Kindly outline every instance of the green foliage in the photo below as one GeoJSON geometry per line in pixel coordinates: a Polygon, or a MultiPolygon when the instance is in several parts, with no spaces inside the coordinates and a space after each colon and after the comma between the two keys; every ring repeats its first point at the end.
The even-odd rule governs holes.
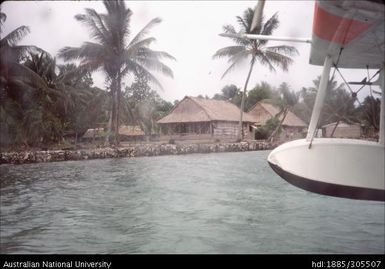
{"type": "MultiPolygon", "coordinates": [[[[287,71],[289,66],[293,61],[291,57],[299,53],[298,52],[295,47],[283,45],[277,46],[267,46],[268,40],[254,40],[236,36],[239,34],[250,34],[271,35],[279,26],[278,14],[276,13],[266,21],[261,13],[262,18],[258,27],[251,28],[254,15],[254,10],[249,8],[244,11],[243,16],[236,16],[239,28],[238,32],[233,25],[226,25],[222,28],[225,34],[232,34],[229,38],[233,41],[234,45],[219,49],[213,56],[213,58],[228,58],[230,65],[224,73],[223,72],[222,78],[237,67],[236,66],[245,60],[249,60],[250,64],[249,71],[244,85],[240,103],[241,110],[245,110],[245,102],[247,108],[249,105],[245,101],[248,83],[253,70],[254,64],[259,63],[269,68],[270,71],[275,71],[275,66],[280,67],[283,71],[287,71]]],[[[243,133],[241,129],[242,124],[240,124],[239,135],[242,136],[243,133]]],[[[241,116],[240,122],[242,122],[242,118],[241,116]]],[[[237,138],[240,139],[244,137],[239,137],[237,138]]]]}
{"type": "Polygon", "coordinates": [[[217,100],[221,100],[228,101],[240,107],[242,98],[242,94],[240,89],[235,86],[236,85],[230,84],[232,85],[228,85],[224,86],[221,90],[221,93],[217,94],[214,95],[212,99],[217,100]]]}
{"type": "Polygon", "coordinates": [[[23,144],[27,146],[38,146],[61,142],[65,133],[70,132],[81,133],[101,119],[100,115],[103,115],[103,106],[99,97],[101,91],[91,87],[92,79],[89,72],[74,65],[67,65],[57,66],[54,57],[43,51],[38,54],[31,53],[25,57],[20,65],[24,70],[28,70],[28,76],[22,76],[17,72],[8,74],[5,80],[5,87],[0,88],[2,100],[0,110],[0,123],[4,128],[1,133],[2,145],[12,145],[23,144]],[[99,98],[99,103],[94,101],[99,98]]]}
{"type": "Polygon", "coordinates": [[[364,125],[364,130],[366,134],[370,135],[370,133],[377,132],[379,131],[380,119],[381,102],[380,98],[377,98],[373,96],[367,96],[364,100],[360,107],[358,109],[359,117],[364,125]]]}
{"type": "Polygon", "coordinates": [[[272,86],[268,83],[264,81],[263,81],[259,84],[257,83],[255,87],[247,93],[245,104],[246,103],[245,107],[245,111],[249,111],[256,103],[265,99],[273,99],[275,92],[272,86]]]}
{"type": "MultiPolygon", "coordinates": [[[[358,111],[354,104],[355,100],[349,92],[345,88],[343,84],[338,85],[337,80],[331,79],[328,83],[324,106],[321,115],[319,125],[322,126],[329,123],[340,121],[344,121],[348,123],[356,122],[359,120],[358,111]]],[[[301,95],[302,102],[293,109],[301,119],[302,118],[305,122],[310,122],[311,113],[314,105],[318,87],[320,82],[320,76],[313,80],[314,87],[302,88],[300,95],[301,95]]]]}
{"type": "MultiPolygon", "coordinates": [[[[248,111],[258,102],[265,99],[277,99],[279,95],[275,89],[268,83],[263,81],[259,84],[257,83],[255,87],[246,94],[245,99],[245,111],[248,111]]],[[[216,93],[212,99],[217,100],[221,100],[228,101],[240,107],[242,99],[242,95],[241,89],[232,84],[224,86],[221,90],[221,93],[216,93]]]]}
{"type": "Polygon", "coordinates": [[[275,129],[279,126],[279,122],[278,118],[274,117],[266,121],[265,125],[262,126],[258,128],[255,132],[255,139],[260,140],[264,140],[269,138],[269,137],[275,129]]]}
{"type": "MultiPolygon", "coordinates": [[[[126,7],[126,2],[118,0],[116,1],[103,1],[107,14],[98,13],[93,9],[85,9],[85,14],[79,14],[74,17],[90,30],[90,35],[94,42],[85,42],[79,47],[65,47],[59,52],[59,56],[66,60],[82,60],[81,65],[91,71],[102,69],[106,75],[106,79],[110,93],[110,122],[108,134],[112,133],[112,144],[119,144],[119,136],[117,135],[120,121],[122,98],[121,83],[125,76],[129,74],[139,75],[139,73],[146,76],[149,81],[161,88],[161,84],[154,75],[153,72],[159,72],[168,76],[173,77],[173,73],[171,69],[161,61],[164,59],[170,59],[175,60],[171,55],[163,51],[157,51],[150,49],[150,45],[155,42],[155,38],[148,36],[150,29],[162,21],[158,18],[153,19],[132,38],[130,34],[130,20],[132,15],[132,11],[126,7]]],[[[137,88],[142,88],[139,84],[137,88]]]]}
{"type": "Polygon", "coordinates": [[[159,131],[159,127],[156,123],[156,121],[165,116],[173,107],[172,103],[163,100],[155,91],[151,89],[147,75],[139,72],[136,77],[134,83],[129,87],[126,86],[122,101],[123,114],[122,112],[122,123],[128,125],[140,125],[146,135],[150,135],[159,131]]]}

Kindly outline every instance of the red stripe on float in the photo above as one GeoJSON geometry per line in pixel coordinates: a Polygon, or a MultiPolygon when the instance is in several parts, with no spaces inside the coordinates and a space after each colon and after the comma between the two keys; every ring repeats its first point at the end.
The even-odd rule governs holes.
{"type": "Polygon", "coordinates": [[[313,25],[313,33],[318,37],[325,40],[331,41],[345,45],[354,39],[363,32],[369,28],[370,24],[352,19],[341,17],[330,13],[325,10],[316,3],[315,5],[315,9],[313,25]],[[342,25],[340,29],[338,28],[342,25]]]}

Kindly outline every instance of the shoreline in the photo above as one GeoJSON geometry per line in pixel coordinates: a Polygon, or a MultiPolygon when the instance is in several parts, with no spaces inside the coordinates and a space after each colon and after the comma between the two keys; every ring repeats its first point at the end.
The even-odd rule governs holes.
{"type": "Polygon", "coordinates": [[[265,141],[249,141],[247,142],[229,143],[181,144],[140,144],[114,148],[110,147],[91,149],[65,150],[36,150],[16,152],[0,152],[0,164],[19,164],[38,163],[82,160],[99,159],[114,158],[154,156],[173,155],[179,155],[199,153],[239,152],[246,151],[268,150],[273,148],[272,144],[265,141]]]}

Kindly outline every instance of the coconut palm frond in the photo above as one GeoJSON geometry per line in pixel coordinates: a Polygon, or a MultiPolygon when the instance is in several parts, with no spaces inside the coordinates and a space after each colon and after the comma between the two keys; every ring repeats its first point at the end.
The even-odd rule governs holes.
{"type": "Polygon", "coordinates": [[[149,81],[153,83],[163,91],[164,89],[160,82],[159,81],[151,72],[141,65],[133,61],[128,60],[126,64],[126,68],[128,68],[132,70],[135,73],[139,72],[144,74],[144,75],[148,77],[149,81]]]}
{"type": "Polygon", "coordinates": [[[80,57],[80,48],[74,47],[69,47],[67,46],[59,50],[58,55],[59,58],[63,58],[66,61],[79,59],[80,57]]]}
{"type": "Polygon", "coordinates": [[[63,49],[59,50],[58,56],[66,61],[71,60],[81,59],[88,58],[102,58],[106,53],[106,47],[100,44],[91,42],[84,42],[81,47],[64,47],[63,49]]]}
{"type": "Polygon", "coordinates": [[[29,83],[35,87],[40,88],[48,88],[47,84],[42,77],[35,72],[29,68],[23,65],[15,63],[11,63],[13,64],[10,64],[10,72],[14,77],[20,76],[22,77],[24,81],[28,81],[29,83]]]}
{"type": "Polygon", "coordinates": [[[274,66],[272,64],[273,61],[266,55],[262,53],[256,55],[256,58],[260,60],[258,61],[263,65],[267,66],[271,72],[276,72],[276,70],[274,66]]]}
{"type": "Polygon", "coordinates": [[[212,57],[213,57],[213,59],[217,58],[228,57],[232,57],[232,56],[240,53],[245,51],[247,49],[243,46],[230,46],[218,50],[212,57]]]}
{"type": "Polygon", "coordinates": [[[176,61],[176,57],[175,59],[173,56],[166,52],[162,51],[156,51],[148,48],[142,47],[139,51],[137,55],[138,58],[145,58],[158,59],[158,60],[162,59],[166,59],[176,61]]]}
{"type": "Polygon", "coordinates": [[[235,69],[235,66],[239,63],[235,62],[231,64],[225,71],[221,77],[222,80],[228,73],[229,73],[235,69]]]}
{"type": "Polygon", "coordinates": [[[4,23],[7,17],[5,13],[1,12],[0,13],[0,21],[1,25],[4,23]]]}
{"type": "MultiPolygon", "coordinates": [[[[229,38],[234,42],[239,45],[247,46],[247,45],[251,43],[249,39],[240,37],[233,36],[231,37],[226,37],[229,38]]],[[[231,34],[235,35],[239,34],[232,25],[224,25],[223,28],[224,33],[227,34],[231,34]]]]}
{"type": "Polygon", "coordinates": [[[288,71],[288,66],[293,63],[293,59],[285,55],[278,53],[270,51],[266,51],[265,54],[266,58],[271,62],[278,66],[284,71],[288,71]]]}
{"type": "Polygon", "coordinates": [[[95,71],[100,70],[106,74],[107,74],[105,69],[103,69],[104,67],[104,63],[105,63],[104,59],[96,58],[89,58],[81,61],[80,66],[82,68],[86,70],[91,73],[95,71]]]}
{"type": "Polygon", "coordinates": [[[156,39],[152,37],[150,37],[139,41],[135,43],[130,43],[125,50],[125,54],[128,56],[133,56],[135,57],[142,48],[147,47],[152,43],[156,41],[156,39]]]}
{"type": "Polygon", "coordinates": [[[135,37],[133,38],[129,44],[130,45],[138,43],[143,38],[148,34],[152,27],[153,27],[158,24],[162,21],[160,18],[154,18],[141,30],[137,33],[135,37]]]}
{"type": "Polygon", "coordinates": [[[119,45],[123,45],[124,41],[124,37],[129,36],[130,32],[129,24],[132,13],[130,9],[126,8],[124,1],[103,1],[104,4],[109,14],[102,16],[106,28],[111,35],[111,39],[113,45],[115,46],[119,45]]]}
{"type": "Polygon", "coordinates": [[[227,70],[226,68],[226,70],[221,77],[222,80],[228,73],[229,73],[238,65],[242,63],[243,61],[249,57],[249,53],[246,51],[242,51],[244,52],[241,52],[232,56],[233,57],[229,58],[228,62],[232,63],[231,64],[227,70]]]}
{"type": "Polygon", "coordinates": [[[244,22],[240,24],[244,31],[248,33],[251,33],[251,27],[252,21],[254,14],[254,10],[251,8],[247,8],[244,12],[242,16],[242,21],[244,22]]]}
{"type": "Polygon", "coordinates": [[[278,13],[275,13],[269,20],[264,23],[262,29],[260,33],[262,35],[271,35],[275,29],[276,30],[279,26],[278,13]]]}
{"type": "Polygon", "coordinates": [[[266,47],[266,48],[267,51],[271,51],[275,53],[284,54],[288,56],[294,56],[299,55],[299,53],[297,49],[295,47],[291,46],[282,45],[280,46],[274,46],[266,47]]]}
{"type": "Polygon", "coordinates": [[[89,29],[92,37],[94,38],[103,44],[108,44],[109,40],[109,33],[106,28],[101,18],[97,12],[93,9],[85,9],[87,14],[88,15],[81,14],[75,15],[75,19],[86,25],[89,29]]]}
{"type": "Polygon", "coordinates": [[[25,26],[20,26],[11,32],[1,39],[1,44],[5,43],[5,42],[10,46],[14,46],[29,33],[30,33],[30,31],[29,27],[25,26]]]}
{"type": "Polygon", "coordinates": [[[239,63],[245,60],[251,56],[251,54],[249,50],[244,50],[230,56],[228,60],[228,63],[232,63],[237,62],[239,63]]]}
{"type": "Polygon", "coordinates": [[[138,61],[140,64],[148,69],[153,70],[159,72],[163,73],[162,74],[170,77],[173,78],[173,74],[172,70],[168,66],[156,59],[146,58],[141,58],[143,59],[138,59],[138,61]]]}
{"type": "Polygon", "coordinates": [[[240,26],[241,24],[241,27],[243,31],[244,32],[248,32],[249,28],[249,26],[248,26],[246,21],[240,16],[236,16],[237,21],[240,26]]]}

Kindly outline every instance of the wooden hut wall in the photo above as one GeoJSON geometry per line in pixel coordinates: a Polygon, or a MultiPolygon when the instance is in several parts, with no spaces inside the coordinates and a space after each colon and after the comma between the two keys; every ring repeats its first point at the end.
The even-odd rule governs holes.
{"type": "Polygon", "coordinates": [[[238,126],[236,122],[217,122],[213,123],[213,136],[216,137],[236,137],[238,133],[238,126]]]}
{"type": "Polygon", "coordinates": [[[211,134],[210,129],[210,122],[191,122],[187,123],[178,123],[162,124],[161,126],[161,130],[162,134],[169,135],[173,135],[200,134],[211,134]]]}
{"type": "Polygon", "coordinates": [[[305,137],[306,135],[306,128],[300,127],[286,126],[282,126],[282,130],[279,136],[280,140],[284,141],[288,141],[297,139],[301,139],[305,137]]]}
{"type": "MultiPolygon", "coordinates": [[[[361,129],[359,125],[350,125],[348,126],[338,126],[335,131],[333,137],[338,138],[359,138],[361,135],[361,129]]],[[[330,125],[326,127],[325,128],[325,137],[331,137],[334,127],[334,125],[330,125]]]]}
{"type": "MultiPolygon", "coordinates": [[[[239,130],[239,123],[237,122],[231,122],[219,121],[214,123],[213,124],[213,137],[218,139],[223,138],[235,138],[238,136],[239,130]]],[[[249,124],[247,123],[243,123],[243,128],[244,138],[248,139],[249,138],[250,138],[249,124]]]]}

